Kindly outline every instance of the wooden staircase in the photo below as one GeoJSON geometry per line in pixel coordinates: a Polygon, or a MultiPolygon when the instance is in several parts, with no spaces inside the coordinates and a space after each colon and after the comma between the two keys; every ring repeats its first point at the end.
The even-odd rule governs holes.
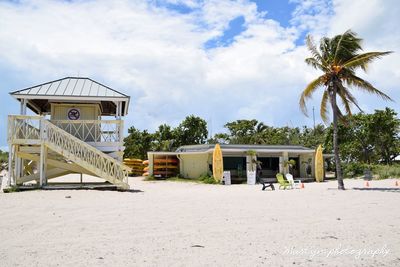
{"type": "Polygon", "coordinates": [[[127,180],[130,169],[121,162],[79,139],[40,116],[9,116],[8,141],[13,155],[10,159],[10,163],[18,165],[20,160],[33,160],[39,162],[40,168],[39,173],[26,175],[24,176],[22,171],[18,172],[18,168],[10,168],[10,170],[15,169],[15,173],[12,173],[14,184],[22,183],[34,180],[39,181],[40,185],[45,185],[48,179],[55,178],[70,173],[87,173],[101,178],[115,185],[121,189],[130,189],[127,180]]]}

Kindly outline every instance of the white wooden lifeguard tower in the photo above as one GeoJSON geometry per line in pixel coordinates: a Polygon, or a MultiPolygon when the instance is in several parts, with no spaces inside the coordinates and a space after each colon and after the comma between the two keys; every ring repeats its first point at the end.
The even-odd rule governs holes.
{"type": "Polygon", "coordinates": [[[36,184],[41,187],[47,186],[50,179],[72,173],[89,174],[103,179],[121,189],[129,189],[127,181],[129,168],[122,164],[123,148],[123,124],[122,117],[127,115],[130,97],[88,78],[68,77],[9,93],[21,103],[20,110],[20,115],[8,115],[9,171],[9,185],[18,186],[30,181],[36,180],[36,184]],[[37,162],[37,172],[33,172],[29,165],[33,161],[37,162]],[[38,116],[27,116],[27,108],[31,109],[38,116]],[[112,120],[105,120],[106,116],[116,118],[112,120]]]}

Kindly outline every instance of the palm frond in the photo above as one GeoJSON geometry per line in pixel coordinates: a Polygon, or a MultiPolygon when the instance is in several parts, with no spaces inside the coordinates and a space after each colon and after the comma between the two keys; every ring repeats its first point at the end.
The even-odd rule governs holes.
{"type": "Polygon", "coordinates": [[[315,58],[317,62],[319,62],[323,65],[325,65],[326,62],[324,61],[322,56],[318,50],[315,44],[311,35],[308,35],[306,39],[306,43],[307,47],[311,53],[312,57],[315,58]]]}
{"type": "Polygon", "coordinates": [[[346,118],[343,114],[339,107],[336,105],[337,116],[340,121],[341,121],[346,125],[348,124],[346,118]]]}
{"type": "Polygon", "coordinates": [[[360,54],[354,57],[343,64],[344,69],[345,68],[354,69],[358,67],[362,68],[365,71],[367,67],[368,63],[372,62],[373,60],[381,58],[383,56],[393,53],[393,51],[387,51],[385,52],[371,52],[360,54]]]}
{"type": "Polygon", "coordinates": [[[340,37],[337,43],[334,56],[334,60],[333,60],[335,64],[337,64],[340,62],[337,62],[337,58],[339,51],[341,47],[341,44],[346,33],[347,33],[351,30],[349,30],[344,33],[345,34],[340,35],[340,37]]]}
{"type": "Polygon", "coordinates": [[[364,112],[363,111],[358,104],[358,101],[356,99],[350,92],[347,88],[343,87],[344,89],[344,94],[348,101],[349,101],[353,104],[358,108],[360,112],[364,112]]]}
{"type": "Polygon", "coordinates": [[[341,85],[340,87],[339,85],[339,90],[337,92],[345,109],[347,115],[352,115],[351,106],[350,104],[352,103],[350,99],[349,100],[346,94],[346,88],[341,85]]]}
{"type": "Polygon", "coordinates": [[[303,113],[307,116],[307,113],[306,100],[312,97],[313,91],[314,93],[316,89],[324,84],[324,75],[321,76],[309,83],[302,93],[299,102],[300,108],[303,113]]]}
{"type": "Polygon", "coordinates": [[[332,51],[331,39],[326,37],[324,37],[320,40],[320,44],[319,48],[321,52],[323,62],[327,65],[331,64],[333,60],[332,51]]]}
{"type": "Polygon", "coordinates": [[[327,90],[325,90],[323,94],[320,106],[320,115],[323,121],[327,124],[329,122],[328,113],[328,106],[329,94],[327,90]]]}
{"type": "Polygon", "coordinates": [[[338,35],[331,39],[331,53],[334,54],[332,62],[335,64],[340,64],[356,56],[358,51],[362,49],[361,45],[362,39],[357,37],[357,34],[351,31],[352,30],[347,30],[344,34],[338,35]]]}
{"type": "Polygon", "coordinates": [[[353,74],[348,74],[347,76],[342,79],[350,86],[353,86],[360,89],[364,90],[372,94],[375,94],[382,98],[382,99],[387,100],[393,101],[390,97],[376,88],[371,84],[367,81],[366,81],[359,77],[353,74]]]}
{"type": "Polygon", "coordinates": [[[306,58],[305,61],[306,63],[316,69],[318,69],[324,72],[329,71],[329,68],[326,66],[325,66],[319,62],[316,58],[312,57],[310,58],[306,58]]]}

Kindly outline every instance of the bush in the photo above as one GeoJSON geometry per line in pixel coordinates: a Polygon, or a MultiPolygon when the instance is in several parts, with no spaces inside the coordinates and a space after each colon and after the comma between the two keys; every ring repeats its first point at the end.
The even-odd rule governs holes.
{"type": "Polygon", "coordinates": [[[215,178],[211,176],[207,173],[203,174],[197,179],[203,183],[208,184],[215,184],[219,183],[214,179],[215,178]]]}
{"type": "Polygon", "coordinates": [[[343,176],[347,178],[352,178],[364,175],[364,171],[367,170],[371,170],[372,166],[368,164],[362,163],[353,162],[343,165],[343,176]]]}
{"type": "Polygon", "coordinates": [[[348,178],[352,178],[356,177],[363,176],[365,170],[371,170],[374,175],[378,176],[378,179],[399,178],[400,178],[400,164],[386,165],[371,165],[363,163],[352,162],[347,164],[343,165],[343,173],[344,177],[348,178]]]}
{"type": "Polygon", "coordinates": [[[373,169],[373,173],[377,175],[379,179],[396,178],[400,178],[400,164],[395,164],[393,165],[375,165],[373,169]]]}

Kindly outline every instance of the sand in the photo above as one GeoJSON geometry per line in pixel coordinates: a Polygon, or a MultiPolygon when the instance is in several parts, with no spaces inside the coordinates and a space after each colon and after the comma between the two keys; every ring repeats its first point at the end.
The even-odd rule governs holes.
{"type": "Polygon", "coordinates": [[[400,187],[395,187],[394,180],[372,181],[369,189],[365,189],[363,180],[345,180],[348,191],[336,191],[336,182],[306,184],[304,189],[281,191],[261,191],[261,186],[237,185],[228,186],[175,182],[146,182],[138,178],[130,178],[130,182],[135,191],[129,192],[101,191],[34,191],[4,194],[0,193],[0,266],[263,266],[322,266],[400,266],[400,187]]]}

